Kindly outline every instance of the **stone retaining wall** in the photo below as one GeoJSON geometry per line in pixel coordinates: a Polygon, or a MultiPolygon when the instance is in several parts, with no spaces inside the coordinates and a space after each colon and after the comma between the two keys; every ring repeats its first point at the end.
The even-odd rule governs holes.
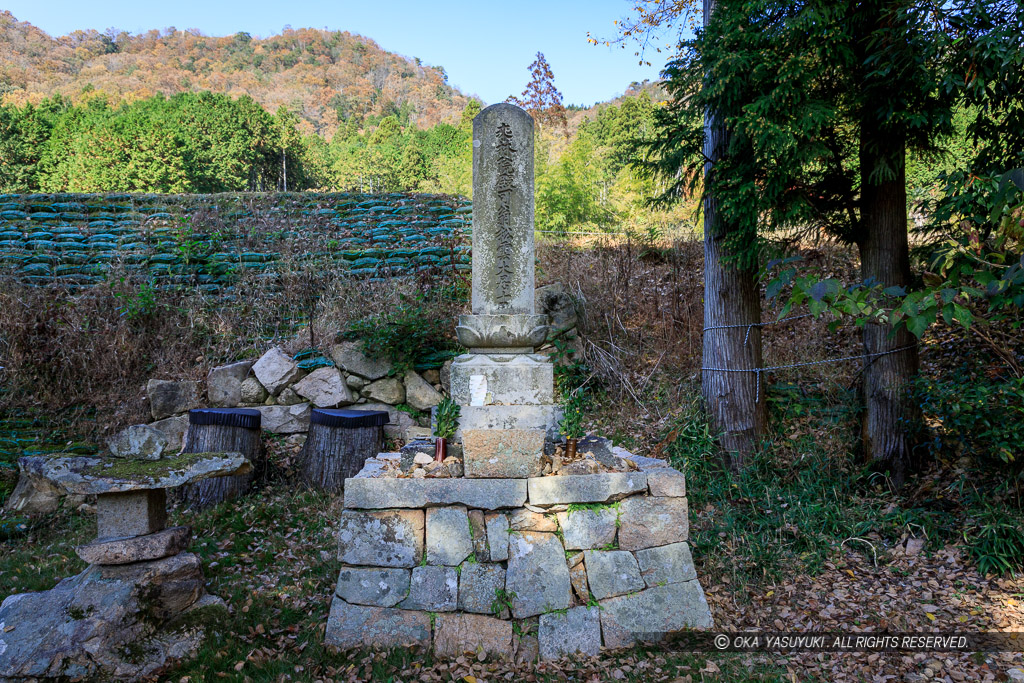
{"type": "Polygon", "coordinates": [[[624,648],[674,630],[711,628],[711,615],[693,565],[688,542],[688,517],[684,476],[661,461],[615,449],[615,456],[630,471],[514,479],[413,479],[386,475],[401,454],[381,454],[345,486],[345,507],[338,529],[338,559],[342,564],[326,630],[326,644],[339,648],[421,645],[444,657],[477,652],[524,662],[556,658],[574,652],[597,654],[601,648],[624,648]]]}

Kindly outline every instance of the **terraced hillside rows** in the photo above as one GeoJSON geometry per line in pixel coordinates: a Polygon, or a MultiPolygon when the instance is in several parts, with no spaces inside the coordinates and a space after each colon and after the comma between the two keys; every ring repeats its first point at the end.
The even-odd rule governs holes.
{"type": "Polygon", "coordinates": [[[389,278],[443,266],[469,271],[470,201],[461,198],[419,194],[293,193],[289,194],[153,195],[34,194],[30,195],[0,195],[0,268],[23,282],[41,285],[57,284],[78,288],[102,282],[115,266],[146,274],[159,286],[191,285],[212,292],[228,289],[242,272],[253,270],[270,278],[276,274],[284,257],[333,262],[355,278],[389,278]]]}

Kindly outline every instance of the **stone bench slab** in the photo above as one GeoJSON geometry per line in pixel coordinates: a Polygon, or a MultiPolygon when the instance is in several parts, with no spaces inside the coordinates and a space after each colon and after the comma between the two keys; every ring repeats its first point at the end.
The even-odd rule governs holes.
{"type": "Polygon", "coordinates": [[[244,474],[250,471],[251,463],[241,453],[197,453],[178,455],[151,461],[121,460],[109,461],[98,458],[60,454],[49,456],[31,456],[20,458],[19,464],[30,476],[45,479],[69,494],[86,495],[97,495],[172,488],[203,479],[220,476],[244,474]]]}

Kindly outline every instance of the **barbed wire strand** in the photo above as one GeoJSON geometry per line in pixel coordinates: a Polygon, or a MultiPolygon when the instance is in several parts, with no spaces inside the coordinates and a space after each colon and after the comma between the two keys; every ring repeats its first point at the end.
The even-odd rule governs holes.
{"type": "Polygon", "coordinates": [[[738,373],[753,372],[756,377],[756,386],[755,403],[759,402],[761,378],[761,373],[818,365],[855,360],[871,359],[907,350],[919,346],[916,344],[912,344],[881,352],[855,355],[814,361],[810,361],[777,366],[768,366],[756,368],[718,368],[702,367],[701,371],[738,373]]]}

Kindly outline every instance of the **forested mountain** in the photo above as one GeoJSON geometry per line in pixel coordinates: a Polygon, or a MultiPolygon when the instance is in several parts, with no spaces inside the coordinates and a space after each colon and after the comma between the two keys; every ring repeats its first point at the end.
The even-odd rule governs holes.
{"type": "Polygon", "coordinates": [[[441,122],[457,123],[469,99],[447,83],[445,71],[384,50],[372,40],[349,32],[285,28],[280,35],[257,39],[243,32],[227,37],[206,36],[193,29],[153,30],[137,35],[109,30],[103,34],[92,29],[54,38],[27,22],[19,22],[9,11],[0,11],[0,103],[13,105],[36,104],[57,93],[77,104],[105,95],[111,104],[176,93],[207,91],[235,96],[247,95],[273,113],[283,106],[299,116],[302,128],[329,138],[347,118],[398,115],[422,130],[441,122]]]}

